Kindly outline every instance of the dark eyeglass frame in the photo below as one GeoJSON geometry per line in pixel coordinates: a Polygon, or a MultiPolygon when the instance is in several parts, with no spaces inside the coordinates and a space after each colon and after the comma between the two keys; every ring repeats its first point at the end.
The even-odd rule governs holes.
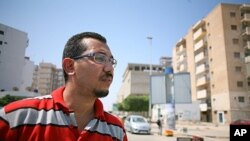
{"type": "Polygon", "coordinates": [[[107,65],[105,64],[110,63],[113,67],[114,68],[115,68],[117,64],[117,60],[112,57],[108,58],[104,53],[96,52],[92,52],[94,53],[90,53],[74,57],[71,59],[78,60],[84,58],[92,58],[92,60],[99,64],[107,65]],[[102,59],[97,59],[97,57],[99,57],[102,59]]]}

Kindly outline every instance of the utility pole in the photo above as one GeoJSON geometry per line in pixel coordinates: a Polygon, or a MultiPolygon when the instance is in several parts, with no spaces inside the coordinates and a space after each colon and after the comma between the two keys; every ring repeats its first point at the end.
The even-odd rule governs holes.
{"type": "Polygon", "coordinates": [[[153,38],[149,36],[146,38],[149,40],[150,48],[150,66],[149,75],[152,75],[152,40],[153,38]]]}
{"type": "MultiPolygon", "coordinates": [[[[153,38],[149,36],[146,38],[149,40],[150,50],[150,64],[149,77],[149,81],[151,79],[152,71],[152,40],[153,38]]],[[[152,108],[151,110],[152,106],[151,108],[152,104],[151,97],[152,99],[151,93],[151,89],[149,85],[149,113],[148,114],[151,119],[152,113],[152,108]]]]}

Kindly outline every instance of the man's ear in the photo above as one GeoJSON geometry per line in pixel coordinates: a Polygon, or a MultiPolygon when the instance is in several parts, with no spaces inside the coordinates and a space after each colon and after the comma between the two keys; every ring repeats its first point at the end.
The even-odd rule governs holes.
{"type": "Polygon", "coordinates": [[[68,75],[72,75],[75,74],[74,64],[74,60],[73,60],[69,58],[64,58],[63,60],[63,64],[62,65],[64,70],[68,75]]]}

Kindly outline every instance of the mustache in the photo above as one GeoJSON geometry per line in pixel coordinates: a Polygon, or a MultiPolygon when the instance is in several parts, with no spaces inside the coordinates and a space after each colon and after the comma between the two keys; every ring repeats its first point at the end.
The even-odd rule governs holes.
{"type": "Polygon", "coordinates": [[[104,80],[110,78],[113,80],[113,74],[108,72],[105,73],[105,74],[101,76],[101,80],[104,80]]]}

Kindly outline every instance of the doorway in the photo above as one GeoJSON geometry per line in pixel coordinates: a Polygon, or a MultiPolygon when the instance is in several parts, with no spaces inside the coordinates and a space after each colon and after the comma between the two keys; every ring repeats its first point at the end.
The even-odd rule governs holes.
{"type": "Polygon", "coordinates": [[[224,122],[224,112],[218,112],[217,115],[218,123],[219,123],[223,124],[224,122]]]}

